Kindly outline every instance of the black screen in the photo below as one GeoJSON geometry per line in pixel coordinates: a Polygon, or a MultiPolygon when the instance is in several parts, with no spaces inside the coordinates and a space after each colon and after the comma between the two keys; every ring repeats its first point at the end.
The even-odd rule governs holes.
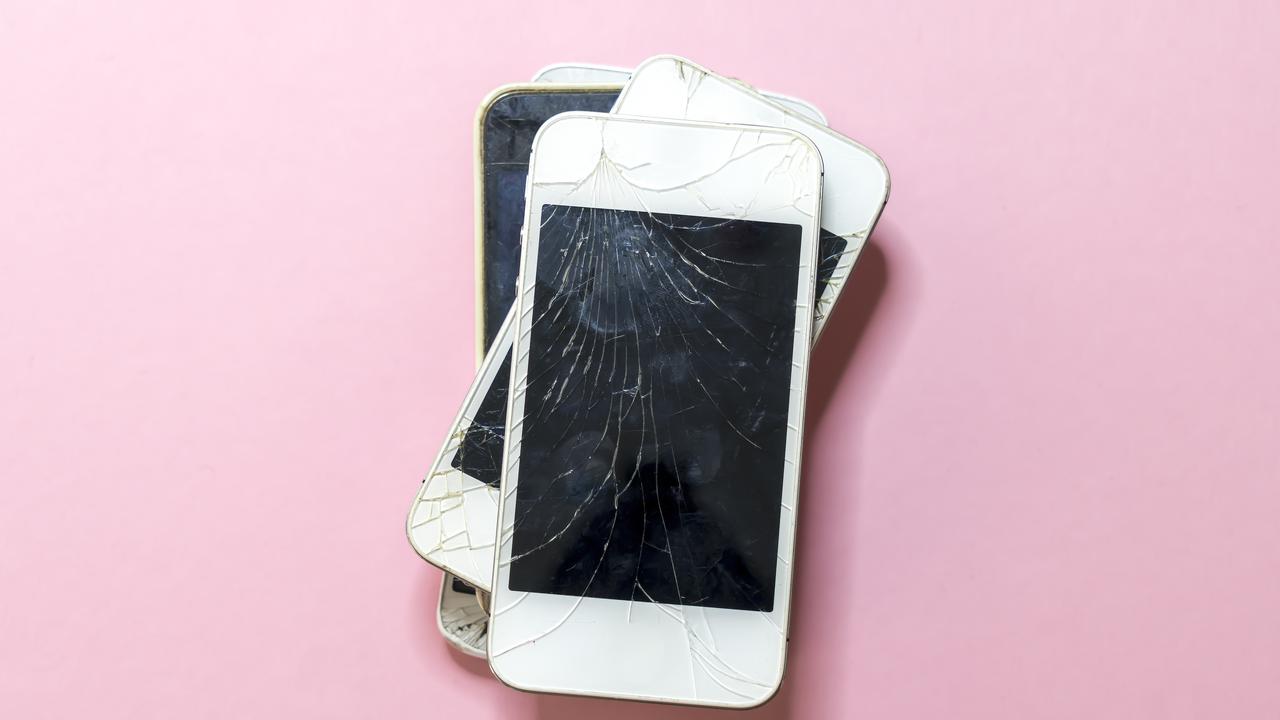
{"type": "Polygon", "coordinates": [[[483,246],[484,266],[482,332],[485,349],[491,344],[514,300],[520,253],[520,235],[525,213],[524,195],[533,139],[542,125],[553,116],[568,111],[609,112],[618,96],[618,91],[562,91],[548,92],[525,90],[507,93],[492,103],[483,121],[483,246]]]}
{"type": "MultiPolygon", "coordinates": [[[[510,351],[504,355],[501,366],[488,387],[483,389],[484,395],[471,424],[465,428],[459,446],[451,462],[452,467],[493,487],[499,486],[501,475],[501,461],[504,448],[507,403],[510,369],[510,351]]],[[[819,238],[819,257],[815,290],[815,308],[848,243],[845,239],[823,230],[819,238]]]]}
{"type": "Polygon", "coordinates": [[[790,392],[801,235],[799,225],[547,205],[542,211],[533,306],[510,581],[512,590],[764,611],[773,607],[790,392]]]}
{"type": "Polygon", "coordinates": [[[471,422],[465,429],[451,463],[452,467],[490,486],[498,487],[500,483],[507,411],[507,400],[510,378],[511,354],[509,350],[504,356],[501,366],[485,394],[471,422]]]}

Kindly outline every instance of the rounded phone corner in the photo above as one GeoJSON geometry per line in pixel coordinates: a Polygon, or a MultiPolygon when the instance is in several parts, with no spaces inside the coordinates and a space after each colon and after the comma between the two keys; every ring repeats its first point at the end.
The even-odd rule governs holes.
{"type": "Polygon", "coordinates": [[[742,711],[750,711],[761,707],[772,701],[780,692],[785,675],[785,665],[780,665],[771,683],[762,689],[763,693],[757,697],[745,699],[740,703],[726,703],[723,708],[742,711]]]}
{"type": "Polygon", "coordinates": [[[633,75],[637,73],[643,68],[663,62],[673,62],[680,65],[689,65],[697,68],[695,63],[681,56],[669,53],[665,53],[651,56],[638,63],[632,73],[633,75]]]}
{"type": "Polygon", "coordinates": [[[516,93],[531,90],[536,90],[541,87],[533,83],[507,83],[493,89],[483,97],[476,111],[476,124],[478,128],[483,127],[483,123],[494,106],[505,97],[516,93]]]}
{"type": "Polygon", "coordinates": [[[503,668],[504,660],[501,654],[495,656],[493,652],[493,635],[491,631],[486,639],[486,654],[490,671],[497,680],[505,686],[518,691],[531,693],[538,692],[545,692],[544,689],[523,684],[511,678],[505,674],[503,668]]]}
{"type": "Polygon", "coordinates": [[[560,125],[567,122],[580,121],[586,119],[596,121],[602,118],[615,117],[608,113],[595,113],[587,111],[575,110],[556,114],[543,122],[534,136],[531,148],[531,158],[536,156],[539,143],[543,141],[548,132],[560,125]]]}
{"type": "Polygon", "coordinates": [[[412,525],[413,509],[411,508],[406,524],[406,534],[409,545],[418,556],[423,561],[447,574],[451,574],[474,587],[479,587],[471,575],[457,571],[453,568],[445,566],[440,559],[434,558],[420,547],[415,540],[412,525]]]}
{"type": "Polygon", "coordinates": [[[881,172],[883,180],[882,207],[888,200],[891,189],[891,175],[887,164],[884,160],[878,153],[866,146],[854,140],[850,139],[850,141],[869,156],[877,165],[881,172]]]}

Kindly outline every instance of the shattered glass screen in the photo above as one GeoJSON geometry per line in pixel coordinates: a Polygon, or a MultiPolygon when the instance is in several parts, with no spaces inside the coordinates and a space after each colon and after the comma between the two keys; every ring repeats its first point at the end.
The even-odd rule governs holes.
{"type": "Polygon", "coordinates": [[[510,93],[495,100],[486,114],[483,127],[484,239],[484,295],[483,332],[485,348],[491,344],[514,300],[520,252],[520,236],[524,218],[524,194],[533,140],[540,127],[555,114],[571,111],[609,112],[618,96],[618,91],[586,91],[564,92],[523,91],[510,93]]]}
{"type": "MultiPolygon", "coordinates": [[[[471,424],[464,428],[458,449],[451,460],[452,467],[492,487],[500,486],[502,457],[505,441],[505,427],[510,376],[511,354],[509,350],[490,385],[484,389],[485,394],[471,424]]],[[[823,230],[819,238],[819,260],[815,293],[815,308],[821,307],[816,299],[821,298],[847,244],[845,239],[823,230]]]]}
{"type": "Polygon", "coordinates": [[[769,612],[773,606],[790,393],[802,230],[800,225],[550,205],[542,208],[533,304],[510,575],[511,590],[769,612]]]}
{"type": "Polygon", "coordinates": [[[498,487],[500,483],[507,410],[507,400],[510,382],[511,351],[508,350],[471,423],[463,432],[458,448],[451,462],[452,467],[492,487],[498,487]]]}

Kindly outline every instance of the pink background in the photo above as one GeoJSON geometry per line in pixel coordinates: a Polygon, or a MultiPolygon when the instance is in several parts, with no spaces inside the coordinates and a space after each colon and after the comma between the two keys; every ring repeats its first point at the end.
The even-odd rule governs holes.
{"type": "Polygon", "coordinates": [[[1280,264],[1276,193],[1280,183],[1280,11],[1275,3],[980,3],[839,3],[824,11],[791,3],[618,3],[375,2],[0,2],[0,705],[3,718],[712,718],[716,712],[517,694],[444,646],[432,623],[439,573],[416,558],[403,537],[404,512],[472,376],[472,119],[484,93],[558,59],[627,64],[667,51],[819,104],[835,126],[879,151],[894,173],[890,206],[815,357],[790,678],[778,699],[748,718],[1275,718],[1280,716],[1280,264]]]}

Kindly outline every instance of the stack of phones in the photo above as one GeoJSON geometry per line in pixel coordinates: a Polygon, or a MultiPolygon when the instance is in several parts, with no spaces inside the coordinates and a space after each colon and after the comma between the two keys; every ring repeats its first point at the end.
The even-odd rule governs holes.
{"type": "Polygon", "coordinates": [[[804,101],[755,89],[679,57],[658,55],[633,70],[585,65],[550,65],[530,83],[501,87],[484,101],[477,122],[477,234],[479,370],[408,515],[408,536],[417,553],[446,572],[439,607],[440,630],[461,651],[485,657],[498,679],[518,689],[698,705],[748,708],[770,699],[782,680],[786,651],[809,354],[889,196],[888,170],[873,152],[828,128],[821,113],[804,101]]]}

